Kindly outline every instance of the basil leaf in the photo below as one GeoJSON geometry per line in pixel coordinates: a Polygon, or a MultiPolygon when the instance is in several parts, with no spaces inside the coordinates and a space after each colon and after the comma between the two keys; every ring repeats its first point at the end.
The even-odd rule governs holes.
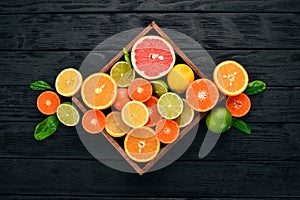
{"type": "Polygon", "coordinates": [[[129,54],[125,47],[124,46],[123,50],[125,61],[131,66],[132,66],[131,63],[129,54]]]}
{"type": "Polygon", "coordinates": [[[248,85],[247,90],[246,88],[245,92],[247,95],[251,95],[258,94],[262,92],[266,89],[266,85],[263,81],[259,80],[257,80],[250,82],[248,85]]]}
{"type": "Polygon", "coordinates": [[[233,123],[232,124],[235,128],[243,133],[247,134],[251,134],[251,127],[244,121],[233,117],[232,119],[233,123]]]}
{"type": "Polygon", "coordinates": [[[39,141],[43,140],[52,135],[56,131],[59,124],[59,121],[56,115],[57,114],[55,114],[48,117],[37,125],[34,132],[34,138],[39,141]]]}
{"type": "Polygon", "coordinates": [[[36,80],[38,81],[35,81],[29,84],[29,87],[33,90],[54,90],[54,89],[51,85],[46,82],[41,80],[36,80]]]}

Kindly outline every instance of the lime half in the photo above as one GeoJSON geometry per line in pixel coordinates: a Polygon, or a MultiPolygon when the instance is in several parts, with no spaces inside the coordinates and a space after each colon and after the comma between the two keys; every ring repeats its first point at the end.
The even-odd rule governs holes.
{"type": "Polygon", "coordinates": [[[115,81],[119,87],[127,87],[130,83],[135,77],[135,72],[133,69],[127,62],[123,61],[119,61],[111,68],[110,75],[115,81]]]}
{"type": "Polygon", "coordinates": [[[76,108],[71,105],[69,104],[71,103],[64,103],[60,105],[59,105],[56,112],[58,118],[60,122],[67,126],[74,126],[79,123],[80,116],[76,108]]]}
{"type": "Polygon", "coordinates": [[[194,110],[188,105],[184,99],[183,98],[184,107],[182,112],[180,116],[175,120],[178,124],[180,128],[186,127],[188,125],[193,121],[194,117],[194,110]]]}
{"type": "Polygon", "coordinates": [[[156,81],[151,81],[151,83],[153,90],[153,96],[155,96],[159,98],[159,97],[168,92],[168,88],[167,84],[163,81],[162,80],[158,80],[156,81]]]}
{"type": "Polygon", "coordinates": [[[182,113],[183,109],[183,102],[180,96],[175,93],[169,92],[164,94],[159,98],[158,103],[158,110],[162,117],[163,117],[166,119],[174,119],[178,117],[182,113]]]}

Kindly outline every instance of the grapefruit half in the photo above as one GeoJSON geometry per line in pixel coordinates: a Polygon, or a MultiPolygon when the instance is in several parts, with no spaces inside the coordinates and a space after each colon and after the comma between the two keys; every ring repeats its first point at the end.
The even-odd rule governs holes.
{"type": "Polygon", "coordinates": [[[175,62],[175,55],[174,50],[170,44],[165,40],[158,36],[151,35],[142,37],[133,45],[131,55],[131,61],[134,68],[137,73],[141,76],[147,79],[157,79],[162,77],[169,73],[173,67],[175,62]]]}

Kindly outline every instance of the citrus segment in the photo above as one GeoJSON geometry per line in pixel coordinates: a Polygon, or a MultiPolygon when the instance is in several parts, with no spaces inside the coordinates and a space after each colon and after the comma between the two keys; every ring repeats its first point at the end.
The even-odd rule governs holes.
{"type": "Polygon", "coordinates": [[[60,122],[67,126],[74,126],[79,123],[80,116],[76,108],[71,105],[71,103],[64,103],[60,105],[59,105],[56,112],[58,118],[60,122]]]}
{"type": "Polygon", "coordinates": [[[194,81],[194,74],[192,70],[188,65],[184,64],[178,64],[174,66],[174,67],[170,72],[167,77],[168,84],[171,90],[173,90],[178,93],[183,93],[191,82],[194,81]]]}
{"type": "Polygon", "coordinates": [[[168,87],[166,83],[164,81],[160,80],[155,80],[157,81],[151,81],[151,83],[153,91],[152,95],[153,95],[159,98],[159,97],[168,92],[168,87]]]}
{"type": "Polygon", "coordinates": [[[133,129],[127,134],[125,139],[124,141],[124,145],[125,151],[129,157],[133,160],[137,162],[147,162],[155,158],[159,151],[160,147],[160,143],[153,129],[152,129],[148,127],[141,127],[139,128],[133,129]]]}
{"type": "Polygon", "coordinates": [[[181,129],[182,128],[187,126],[193,121],[194,117],[194,110],[185,102],[187,101],[183,99],[184,107],[182,112],[180,116],[175,120],[181,129]]]}
{"type": "Polygon", "coordinates": [[[122,116],[122,120],[129,126],[133,128],[141,127],[145,125],[147,122],[149,118],[149,113],[147,107],[142,103],[138,101],[130,101],[124,106],[121,112],[122,116]]]}
{"type": "Polygon", "coordinates": [[[217,88],[213,82],[208,79],[202,78],[203,79],[198,79],[192,82],[189,86],[186,91],[186,102],[195,110],[201,112],[205,112],[210,110],[217,104],[219,97],[219,93],[217,88]]]}
{"type": "Polygon", "coordinates": [[[232,115],[232,116],[237,117],[241,117],[247,114],[250,110],[251,106],[251,102],[249,98],[246,94],[242,93],[236,96],[229,96],[226,101],[226,107],[232,115]]]}
{"type": "Polygon", "coordinates": [[[179,134],[179,127],[177,123],[175,122],[176,121],[163,119],[159,121],[156,127],[156,133],[159,140],[163,143],[168,144],[173,142],[178,138],[179,134]]]}
{"type": "Polygon", "coordinates": [[[218,64],[215,69],[213,74],[213,78],[215,83],[221,92],[227,95],[228,96],[233,96],[237,95],[241,93],[247,88],[248,84],[248,74],[244,67],[236,61],[228,60],[229,61],[224,61],[218,64]]]}
{"type": "Polygon", "coordinates": [[[175,61],[175,54],[173,49],[171,45],[167,41],[162,38],[158,36],[150,35],[152,36],[146,36],[142,37],[133,45],[131,55],[131,61],[134,68],[137,73],[141,76],[147,79],[157,79],[168,74],[174,65],[175,61]]]}
{"type": "Polygon", "coordinates": [[[54,92],[50,91],[45,91],[38,96],[37,101],[37,107],[41,113],[45,114],[46,115],[51,115],[55,113],[57,109],[57,108],[60,104],[60,99],[58,95],[54,92]]]}
{"type": "Polygon", "coordinates": [[[128,89],[126,88],[118,88],[117,93],[116,99],[115,100],[113,104],[114,107],[119,111],[121,111],[125,104],[129,102],[130,100],[128,96],[128,89]]]}
{"type": "Polygon", "coordinates": [[[146,122],[146,126],[152,127],[156,125],[161,118],[161,116],[159,112],[158,111],[157,105],[158,101],[158,99],[156,97],[152,96],[151,95],[150,99],[145,102],[144,103],[148,109],[149,114],[149,118],[147,124],[146,122]]]}
{"type": "Polygon", "coordinates": [[[116,97],[117,91],[117,86],[114,80],[108,75],[104,73],[95,73],[86,78],[86,79],[83,83],[81,91],[81,95],[84,102],[89,108],[96,109],[104,109],[110,107],[114,101],[116,97]]]}
{"type": "Polygon", "coordinates": [[[115,111],[114,111],[110,113],[106,116],[106,124],[105,129],[107,133],[114,137],[121,137],[125,135],[130,129],[130,127],[126,125],[123,121],[121,116],[121,112],[115,111]]]}
{"type": "Polygon", "coordinates": [[[106,123],[105,119],[105,115],[99,110],[87,110],[89,111],[85,112],[82,118],[82,125],[85,130],[89,133],[93,134],[100,133],[104,128],[106,123]]]}
{"type": "Polygon", "coordinates": [[[162,117],[166,118],[167,119],[174,119],[176,118],[182,113],[183,109],[183,104],[182,100],[179,95],[175,94],[177,93],[168,92],[161,96],[158,101],[158,110],[162,117]]]}
{"type": "Polygon", "coordinates": [[[134,71],[128,63],[124,61],[119,61],[111,68],[110,75],[115,81],[119,87],[125,87],[129,85],[131,81],[135,78],[135,73],[134,71]]]}
{"type": "Polygon", "coordinates": [[[55,83],[56,91],[61,95],[67,97],[73,96],[74,94],[78,92],[81,86],[83,79],[82,81],[82,76],[80,72],[78,70],[71,68],[67,68],[60,72],[57,77],[55,83]]]}
{"type": "Polygon", "coordinates": [[[143,102],[147,101],[152,95],[152,86],[150,82],[142,78],[138,78],[134,80],[130,83],[128,90],[128,93],[131,99],[138,101],[143,102]]]}

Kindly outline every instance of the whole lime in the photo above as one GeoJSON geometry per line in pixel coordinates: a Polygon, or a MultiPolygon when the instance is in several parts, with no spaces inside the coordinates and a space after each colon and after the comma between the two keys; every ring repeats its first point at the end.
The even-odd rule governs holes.
{"type": "Polygon", "coordinates": [[[232,117],[231,113],[225,108],[223,107],[219,107],[215,109],[214,109],[207,115],[206,120],[206,124],[209,130],[215,133],[223,133],[228,130],[229,130],[232,124],[232,117]]]}

